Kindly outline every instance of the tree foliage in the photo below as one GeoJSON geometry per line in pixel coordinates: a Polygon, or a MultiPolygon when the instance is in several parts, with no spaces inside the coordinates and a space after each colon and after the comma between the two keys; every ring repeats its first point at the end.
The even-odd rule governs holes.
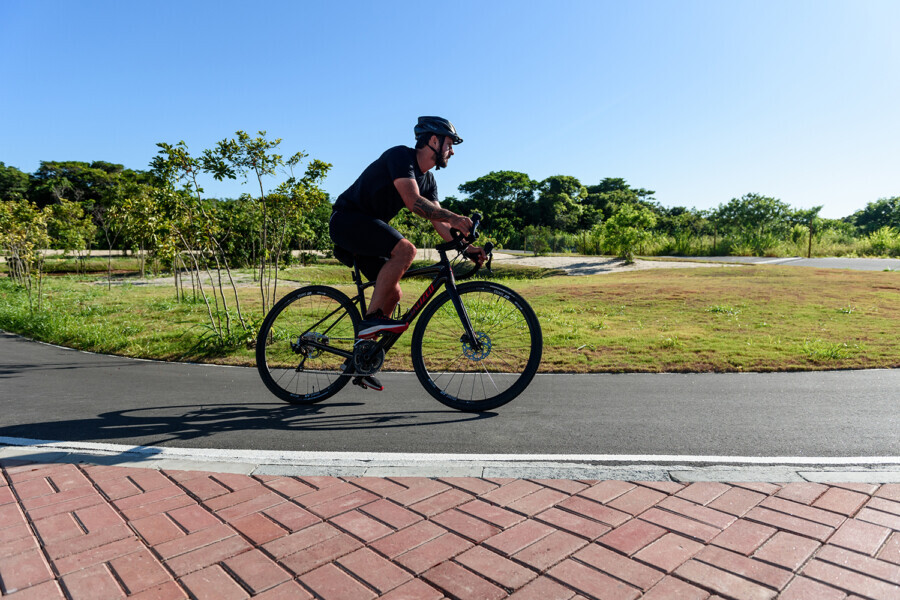
{"type": "Polygon", "coordinates": [[[737,247],[747,246],[755,255],[763,255],[777,244],[780,238],[787,234],[792,224],[792,212],[790,206],[778,199],[751,193],[739,198],[733,198],[726,204],[721,204],[714,212],[713,219],[723,233],[731,238],[732,243],[737,247]]]}
{"type": "MultiPolygon", "coordinates": [[[[31,175],[0,162],[0,201],[28,200],[45,216],[51,246],[77,252],[97,247],[135,250],[165,266],[187,261],[196,272],[254,265],[264,306],[271,306],[276,294],[280,266],[293,260],[292,250],[329,250],[328,220],[332,203],[321,187],[331,165],[298,152],[288,157],[280,152],[281,140],[239,131],[210,148],[192,155],[184,144],[162,144],[148,171],[133,171],[113,162],[45,161],[31,175]],[[235,199],[219,200],[205,197],[202,183],[210,178],[243,180],[254,191],[235,199]]],[[[892,232],[900,230],[900,197],[881,198],[842,220],[819,218],[821,207],[794,209],[780,199],[753,192],[706,210],[661,206],[650,189],[634,186],[622,178],[606,177],[596,184],[587,184],[570,175],[555,175],[539,181],[519,171],[494,171],[458,186],[459,196],[446,196],[441,205],[460,214],[482,213],[485,217],[484,233],[498,246],[544,252],[579,248],[583,251],[627,254],[626,247],[641,249],[641,245],[671,254],[726,253],[766,255],[791,245],[791,251],[809,255],[816,243],[858,243],[860,253],[895,253],[892,232]],[[649,213],[654,225],[639,225],[649,213]]],[[[419,248],[439,240],[429,223],[403,210],[393,224],[419,248]]]]}
{"type": "Polygon", "coordinates": [[[14,167],[6,165],[0,160],[0,201],[9,200],[16,200],[26,198],[28,194],[29,184],[29,175],[14,167]]]}
{"type": "Polygon", "coordinates": [[[631,204],[624,204],[602,225],[602,233],[606,249],[613,254],[632,263],[641,245],[650,239],[652,230],[656,223],[656,216],[648,208],[631,204]]]}
{"type": "Polygon", "coordinates": [[[43,249],[48,247],[50,242],[47,227],[47,213],[26,199],[22,199],[0,202],[0,247],[4,251],[9,275],[15,283],[27,290],[30,305],[34,308],[36,299],[37,308],[41,307],[41,286],[43,271],[43,249]]]}
{"type": "Polygon", "coordinates": [[[896,196],[889,198],[883,198],[868,204],[866,208],[853,214],[848,220],[854,224],[862,233],[868,235],[884,227],[892,227],[900,230],[900,196],[896,196]]]}

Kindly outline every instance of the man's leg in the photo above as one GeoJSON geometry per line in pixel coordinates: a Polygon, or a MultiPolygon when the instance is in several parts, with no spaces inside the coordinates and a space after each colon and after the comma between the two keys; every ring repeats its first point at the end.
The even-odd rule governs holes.
{"type": "Polygon", "coordinates": [[[379,271],[367,315],[371,315],[380,309],[385,316],[390,317],[401,298],[402,294],[400,283],[402,276],[410,267],[416,255],[416,247],[406,239],[402,239],[397,242],[392,251],[389,259],[379,271]]]}

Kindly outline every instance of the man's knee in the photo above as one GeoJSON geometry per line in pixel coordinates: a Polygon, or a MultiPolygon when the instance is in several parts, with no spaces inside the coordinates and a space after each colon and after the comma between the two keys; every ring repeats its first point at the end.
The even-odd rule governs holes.
{"type": "Polygon", "coordinates": [[[392,259],[403,260],[410,265],[415,258],[417,250],[413,244],[406,239],[401,239],[395,246],[392,252],[391,257],[392,259]]]}

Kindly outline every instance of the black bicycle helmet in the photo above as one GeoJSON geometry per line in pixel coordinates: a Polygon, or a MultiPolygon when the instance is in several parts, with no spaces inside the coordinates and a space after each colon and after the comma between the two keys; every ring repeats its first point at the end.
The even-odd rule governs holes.
{"type": "Polygon", "coordinates": [[[441,117],[431,116],[423,116],[418,118],[418,122],[414,129],[416,139],[423,135],[432,134],[440,136],[448,136],[452,139],[454,144],[460,144],[464,141],[457,133],[456,129],[450,121],[441,117]]]}

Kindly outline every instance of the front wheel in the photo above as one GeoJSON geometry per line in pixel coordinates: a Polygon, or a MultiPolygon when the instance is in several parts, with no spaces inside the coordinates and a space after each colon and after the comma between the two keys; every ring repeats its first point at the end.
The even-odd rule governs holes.
{"type": "Polygon", "coordinates": [[[509,402],[521,393],[531,382],[540,364],[543,343],[540,325],[533,310],[523,298],[509,288],[490,282],[467,282],[457,287],[461,303],[471,323],[476,340],[468,339],[449,291],[445,291],[424,310],[415,328],[412,340],[412,361],[418,379],[430,394],[445,405],[458,410],[477,412],[496,408],[509,402]]]}
{"type": "Polygon", "coordinates": [[[276,304],[265,318],[258,335],[256,349],[257,369],[267,388],[282,400],[294,404],[310,404],[329,398],[345,386],[351,378],[343,372],[352,352],[360,319],[358,311],[346,295],[335,289],[324,286],[308,286],[289,293],[276,304]]]}

